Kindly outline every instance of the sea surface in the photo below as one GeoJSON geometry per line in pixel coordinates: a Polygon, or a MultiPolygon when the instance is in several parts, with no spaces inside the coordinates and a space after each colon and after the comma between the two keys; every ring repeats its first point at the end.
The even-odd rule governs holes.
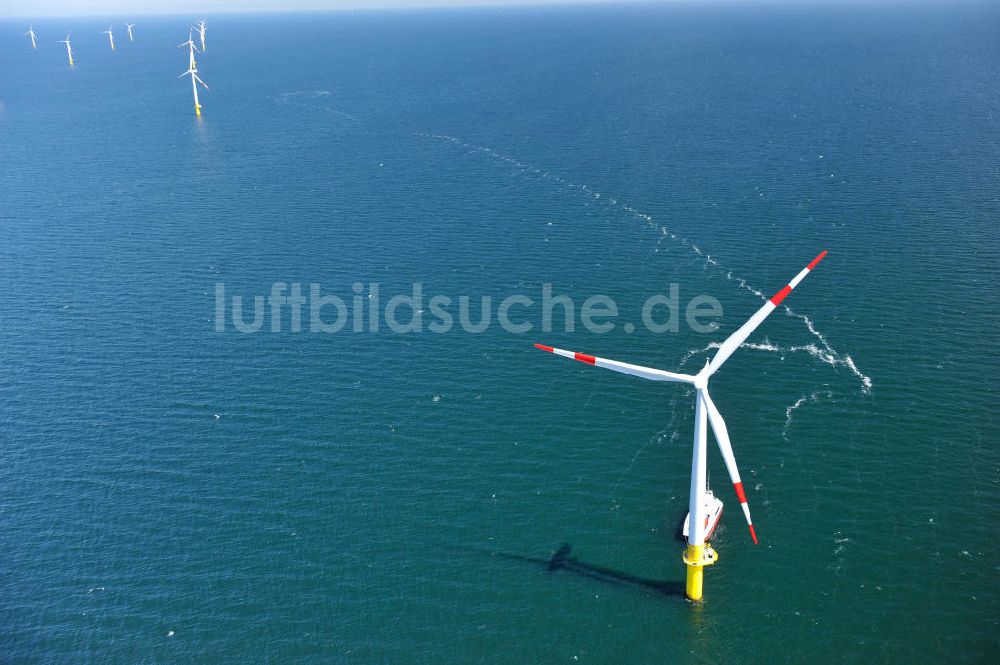
{"type": "Polygon", "coordinates": [[[207,50],[198,56],[204,116],[194,117],[183,42],[192,17],[139,17],[129,44],[120,17],[35,20],[40,48],[31,51],[21,21],[0,21],[0,663],[996,663],[1000,657],[1000,448],[998,442],[1000,192],[1000,9],[985,3],[850,6],[621,4],[592,7],[208,16],[207,50]],[[691,391],[681,385],[646,382],[537,352],[534,341],[669,370],[697,372],[720,342],[823,248],[830,254],[712,379],[712,394],[728,423],[761,543],[752,545],[715,444],[709,452],[710,483],[726,504],[700,606],[677,594],[685,572],[675,531],[686,510],[693,422],[691,391]],[[492,297],[493,323],[485,332],[401,333],[348,326],[336,333],[293,331],[289,306],[252,334],[236,330],[228,302],[241,295],[246,321],[276,282],[309,284],[361,306],[412,291],[471,299],[476,320],[481,296],[492,297]],[[511,319],[535,324],[526,335],[496,325],[496,303],[518,293],[539,302],[544,284],[577,304],[598,293],[614,298],[622,314],[611,332],[541,330],[538,306],[511,309],[511,319]],[[674,284],[682,306],[700,294],[718,298],[724,312],[716,332],[625,330],[647,299],[674,284]],[[216,286],[226,289],[226,318],[217,332],[216,286]],[[69,69],[61,39],[71,30],[77,67],[69,69]],[[116,21],[117,52],[100,32],[116,21]]]}

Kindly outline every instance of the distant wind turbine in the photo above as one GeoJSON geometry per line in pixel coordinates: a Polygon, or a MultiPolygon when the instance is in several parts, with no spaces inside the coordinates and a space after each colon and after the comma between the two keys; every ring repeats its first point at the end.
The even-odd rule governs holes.
{"type": "Polygon", "coordinates": [[[187,75],[191,75],[192,88],[195,112],[196,116],[200,117],[202,108],[198,97],[197,86],[199,83],[207,90],[209,89],[208,85],[199,78],[194,53],[198,50],[192,38],[192,33],[189,33],[189,39],[185,42],[178,45],[178,48],[185,46],[189,47],[189,69],[176,78],[181,78],[187,75]]]}
{"type": "Polygon", "coordinates": [[[201,46],[201,50],[203,53],[206,49],[206,23],[204,19],[198,19],[197,29],[199,33],[201,46]]]}
{"type": "Polygon", "coordinates": [[[29,36],[31,40],[32,46],[35,49],[37,49],[36,34],[33,29],[33,26],[29,24],[29,31],[23,34],[26,36],[29,36]]]}
{"type": "Polygon", "coordinates": [[[193,28],[189,33],[189,40],[178,45],[178,49],[185,46],[189,47],[189,67],[192,68],[196,67],[194,55],[195,52],[200,52],[195,44],[193,40],[193,28]]]}
{"type": "Polygon", "coordinates": [[[109,36],[109,40],[112,51],[115,51],[115,45],[113,35],[113,23],[107,31],[102,31],[102,34],[106,34],[109,36]]]}
{"type": "Polygon", "coordinates": [[[69,66],[73,68],[74,63],[71,45],[70,42],[70,33],[67,33],[66,40],[58,40],[58,43],[62,43],[66,44],[67,53],[69,66]]]}
{"type": "Polygon", "coordinates": [[[130,24],[126,23],[127,30],[129,41],[132,42],[134,41],[132,30],[135,24],[130,24]]]}

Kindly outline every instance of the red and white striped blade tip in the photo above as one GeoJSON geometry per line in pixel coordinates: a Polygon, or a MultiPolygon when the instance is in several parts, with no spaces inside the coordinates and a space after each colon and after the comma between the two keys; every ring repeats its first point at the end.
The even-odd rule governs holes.
{"type": "Polygon", "coordinates": [[[750,517],[750,513],[747,498],[741,481],[734,482],[734,489],[746,519],[749,530],[755,545],[758,544],[758,541],[753,524],[750,517]]]}
{"type": "Polygon", "coordinates": [[[565,350],[539,344],[536,343],[534,346],[539,349],[548,352],[567,357],[571,354],[573,359],[592,365],[596,365],[598,359],[594,356],[565,350]]]}
{"type": "Polygon", "coordinates": [[[791,292],[823,259],[828,254],[827,250],[823,250],[820,254],[815,257],[795,278],[770,298],[770,302],[776,306],[780,305],[781,303],[791,292]]]}
{"type": "Polygon", "coordinates": [[[816,256],[813,260],[807,267],[807,269],[812,270],[817,265],[824,259],[828,252],[827,250],[823,250],[820,254],[816,256]]]}

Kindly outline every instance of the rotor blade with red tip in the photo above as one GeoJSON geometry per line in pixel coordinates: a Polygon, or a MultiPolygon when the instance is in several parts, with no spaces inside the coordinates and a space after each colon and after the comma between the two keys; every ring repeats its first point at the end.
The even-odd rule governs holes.
{"type": "Polygon", "coordinates": [[[722,365],[742,344],[768,316],[826,255],[828,251],[824,250],[805,268],[783,288],[768,300],[747,322],[728,338],[723,343],[711,361],[709,367],[709,376],[717,371],[722,365]]]}
{"type": "Polygon", "coordinates": [[[693,383],[695,377],[687,375],[674,373],[661,370],[602,358],[551,347],[539,344],[533,345],[541,350],[596,366],[654,381],[665,381],[693,383]]]}
{"type": "Polygon", "coordinates": [[[752,521],[747,500],[739,474],[725,422],[705,388],[698,391],[708,414],[708,419],[714,433],[743,512],[754,543],[758,544],[758,541],[752,521]]]}

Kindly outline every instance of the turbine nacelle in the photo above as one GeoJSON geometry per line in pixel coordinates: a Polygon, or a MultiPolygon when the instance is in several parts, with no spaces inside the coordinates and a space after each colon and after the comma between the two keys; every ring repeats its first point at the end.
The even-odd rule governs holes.
{"type": "Polygon", "coordinates": [[[696,390],[702,391],[707,390],[708,381],[710,376],[707,363],[706,364],[705,368],[698,373],[694,378],[693,384],[696,390]]]}

